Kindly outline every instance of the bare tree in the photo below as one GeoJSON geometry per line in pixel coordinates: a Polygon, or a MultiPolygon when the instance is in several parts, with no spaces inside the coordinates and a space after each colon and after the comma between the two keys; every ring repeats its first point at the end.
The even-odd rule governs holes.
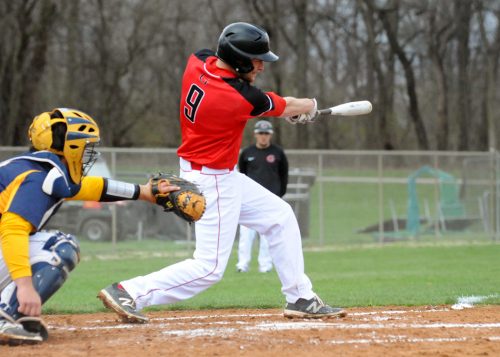
{"type": "MultiPolygon", "coordinates": [[[[34,114],[59,106],[72,106],[88,112],[96,118],[103,129],[103,145],[126,146],[177,146],[179,142],[179,97],[182,74],[189,55],[200,48],[216,48],[218,36],[225,25],[237,21],[252,22],[263,26],[270,32],[272,49],[280,56],[280,61],[266,66],[266,74],[258,78],[259,87],[285,95],[316,97],[322,106],[358,99],[371,99],[375,106],[371,116],[349,121],[320,119],[314,125],[294,126],[276,119],[276,140],[287,148],[343,148],[358,149],[397,148],[484,150],[498,146],[500,111],[495,104],[499,99],[498,80],[500,49],[500,6],[497,0],[451,0],[443,1],[401,0],[250,0],[243,2],[239,0],[150,0],[142,2],[133,0],[0,0],[0,118],[2,122],[1,145],[26,144],[26,128],[34,114]]],[[[251,140],[251,124],[245,132],[245,140],[251,140]]]]}
{"type": "Polygon", "coordinates": [[[438,150],[447,150],[449,145],[449,108],[448,103],[449,99],[448,86],[448,78],[445,63],[449,42],[453,35],[453,20],[449,15],[446,2],[436,2],[428,10],[428,32],[427,36],[429,57],[431,61],[435,75],[437,91],[436,124],[435,129],[436,141],[438,150]]]}
{"type": "Polygon", "coordinates": [[[500,7],[497,2],[495,9],[492,3],[490,9],[481,1],[476,2],[479,24],[480,36],[484,51],[483,74],[483,92],[481,96],[480,114],[484,128],[481,142],[484,143],[483,149],[498,149],[498,143],[496,137],[500,128],[496,123],[500,120],[500,116],[496,115],[496,120],[495,117],[494,108],[495,100],[498,90],[498,71],[500,55],[500,7]],[[488,32],[486,28],[485,19],[486,13],[496,18],[496,29],[491,29],[491,40],[489,40],[488,32]]]}
{"type": "Polygon", "coordinates": [[[46,55],[51,28],[53,14],[56,10],[54,2],[49,0],[34,1],[5,1],[0,4],[0,16],[3,20],[0,30],[1,35],[0,76],[1,89],[0,104],[0,116],[4,122],[1,136],[3,145],[14,145],[26,142],[26,130],[35,112],[33,109],[40,80],[42,76],[47,62],[46,55]]]}
{"type": "MultiPolygon", "coordinates": [[[[280,61],[286,60],[282,50],[285,46],[283,36],[284,31],[283,14],[283,10],[280,5],[279,0],[275,0],[263,2],[256,0],[245,2],[247,11],[249,15],[249,21],[264,27],[269,34],[272,51],[276,53],[280,57],[280,61]]],[[[272,80],[266,83],[276,92],[283,95],[285,88],[285,76],[283,68],[279,63],[266,66],[266,72],[270,73],[272,80]]],[[[277,144],[283,145],[284,134],[282,128],[286,124],[281,120],[276,121],[274,139],[277,144]]]]}
{"type": "Polygon", "coordinates": [[[458,121],[459,131],[458,150],[469,150],[469,124],[471,115],[470,108],[470,84],[468,71],[470,51],[469,48],[469,40],[471,16],[472,5],[472,1],[455,0],[454,5],[456,24],[457,55],[458,67],[458,81],[457,85],[458,89],[457,108],[458,110],[456,114],[458,121]]]}
{"type": "MultiPolygon", "coordinates": [[[[425,125],[421,117],[418,101],[414,71],[411,60],[400,43],[397,33],[397,26],[399,11],[399,4],[397,1],[391,0],[387,8],[378,8],[376,9],[383,26],[392,50],[398,58],[403,68],[406,81],[406,86],[409,103],[409,113],[415,129],[418,145],[421,150],[427,150],[430,148],[425,125]]],[[[371,6],[375,6],[373,2],[371,6]]]]}
{"type": "Polygon", "coordinates": [[[376,133],[378,141],[368,140],[366,144],[368,147],[376,145],[375,148],[396,148],[395,138],[391,130],[391,125],[390,121],[392,116],[394,96],[394,53],[390,51],[381,55],[386,60],[382,62],[379,58],[382,46],[377,42],[376,38],[380,36],[381,29],[377,28],[376,15],[375,10],[370,0],[365,0],[359,4],[366,28],[367,37],[366,46],[367,59],[368,93],[368,98],[377,98],[375,103],[374,115],[377,121],[370,121],[378,124],[377,130],[371,130],[370,133],[376,133]],[[386,72],[382,67],[386,65],[386,72]]]}

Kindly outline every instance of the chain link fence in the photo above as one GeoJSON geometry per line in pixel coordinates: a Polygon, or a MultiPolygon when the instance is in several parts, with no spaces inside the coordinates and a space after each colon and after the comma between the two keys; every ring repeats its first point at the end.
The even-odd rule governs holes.
{"type": "MultiPolygon", "coordinates": [[[[500,154],[495,152],[364,151],[286,150],[290,166],[290,181],[285,200],[290,203],[297,216],[305,246],[339,246],[396,242],[463,242],[500,241],[500,154]]],[[[57,214],[49,221],[49,227],[78,235],[81,239],[110,241],[117,244],[125,240],[138,240],[155,239],[181,241],[194,241],[194,228],[172,214],[166,214],[158,207],[141,202],[128,202],[105,204],[93,202],[65,202],[57,214]]],[[[108,176],[129,182],[144,183],[150,174],[160,171],[178,173],[178,160],[175,149],[131,148],[100,148],[102,159],[94,168],[94,174],[108,176]]],[[[0,162],[25,150],[21,147],[0,147],[0,162]]]]}

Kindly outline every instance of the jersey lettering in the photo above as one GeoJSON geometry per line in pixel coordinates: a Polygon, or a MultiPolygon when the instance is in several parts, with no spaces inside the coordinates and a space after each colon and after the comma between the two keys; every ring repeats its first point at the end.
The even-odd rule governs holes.
{"type": "Polygon", "coordinates": [[[205,93],[200,87],[193,83],[190,88],[186,97],[184,109],[184,114],[188,120],[189,120],[193,123],[195,122],[196,112],[202,100],[205,93]]]}

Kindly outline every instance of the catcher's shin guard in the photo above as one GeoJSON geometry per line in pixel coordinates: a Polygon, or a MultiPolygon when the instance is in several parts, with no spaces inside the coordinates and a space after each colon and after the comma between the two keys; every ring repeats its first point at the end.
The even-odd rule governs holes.
{"type": "MultiPolygon", "coordinates": [[[[32,265],[32,278],[33,286],[40,296],[43,303],[47,301],[63,284],[66,280],[70,271],[73,270],[79,261],[79,244],[75,237],[71,235],[58,232],[54,232],[44,245],[43,250],[49,251],[51,255],[45,255],[32,265]]],[[[15,320],[21,319],[24,315],[18,312],[19,303],[17,299],[17,289],[15,283],[11,282],[1,293],[0,298],[0,308],[15,320]]]]}

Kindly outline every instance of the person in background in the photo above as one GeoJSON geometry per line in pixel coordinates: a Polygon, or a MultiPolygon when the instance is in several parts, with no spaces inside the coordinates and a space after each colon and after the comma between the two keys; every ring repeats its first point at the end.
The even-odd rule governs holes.
{"type": "MultiPolygon", "coordinates": [[[[288,160],[283,150],[278,146],[272,143],[273,127],[269,121],[261,120],[256,123],[254,128],[255,144],[248,146],[241,152],[238,164],[240,172],[246,175],[279,197],[283,197],[286,192],[288,180],[288,160]]],[[[240,272],[247,272],[251,261],[252,247],[254,240],[257,235],[256,231],[240,224],[237,271],[240,272]]],[[[259,272],[264,273],[271,271],[273,266],[271,257],[267,240],[260,237],[259,251],[258,258],[259,272]]]]}

